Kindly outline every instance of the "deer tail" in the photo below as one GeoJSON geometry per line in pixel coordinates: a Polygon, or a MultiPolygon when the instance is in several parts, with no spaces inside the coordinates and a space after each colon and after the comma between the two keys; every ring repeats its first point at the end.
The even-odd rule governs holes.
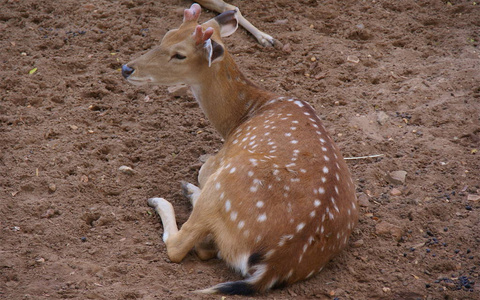
{"type": "Polygon", "coordinates": [[[197,293],[206,294],[218,294],[216,293],[227,295],[241,295],[246,296],[254,294],[256,290],[253,284],[248,282],[245,280],[241,280],[239,281],[235,281],[222,283],[214,286],[207,289],[196,291],[197,293]]]}

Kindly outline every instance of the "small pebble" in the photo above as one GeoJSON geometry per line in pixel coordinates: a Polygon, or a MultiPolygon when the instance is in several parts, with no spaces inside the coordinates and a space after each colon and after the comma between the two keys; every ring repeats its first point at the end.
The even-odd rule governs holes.
{"type": "Polygon", "coordinates": [[[407,172],[403,170],[396,170],[398,171],[393,171],[387,174],[386,178],[387,180],[388,181],[393,184],[401,184],[405,183],[407,172]]]}
{"type": "Polygon", "coordinates": [[[48,187],[49,191],[52,193],[54,193],[55,192],[57,188],[55,184],[54,183],[50,183],[48,187]]]}
{"type": "Polygon", "coordinates": [[[358,204],[362,207],[369,207],[370,205],[368,197],[365,193],[362,193],[358,198],[358,204]]]}
{"type": "Polygon", "coordinates": [[[364,246],[364,242],[363,239],[359,239],[361,240],[354,241],[352,244],[352,247],[357,248],[359,248],[364,246]]]}
{"type": "Polygon", "coordinates": [[[467,201],[478,202],[480,201],[480,195],[470,194],[468,194],[467,197],[467,201]]]}
{"type": "Polygon", "coordinates": [[[287,53],[291,53],[292,51],[292,49],[290,43],[288,43],[284,45],[282,49],[282,51],[286,52],[287,53]]]}
{"type": "Polygon", "coordinates": [[[47,211],[41,215],[41,218],[50,218],[54,217],[56,213],[54,209],[47,209],[47,211]]]}
{"type": "Polygon", "coordinates": [[[347,56],[347,59],[345,59],[349,62],[356,63],[354,64],[359,63],[360,59],[356,56],[347,56]]]}
{"type": "Polygon", "coordinates": [[[378,235],[390,236],[394,238],[396,241],[400,241],[402,237],[403,233],[403,229],[401,227],[391,224],[387,222],[383,221],[384,222],[377,223],[375,227],[375,233],[378,235]]]}
{"type": "Polygon", "coordinates": [[[279,20],[276,20],[274,23],[274,24],[279,25],[283,25],[288,23],[288,19],[283,19],[279,20]]]}
{"type": "Polygon", "coordinates": [[[454,251],[457,255],[460,251],[459,249],[455,249],[454,251]]]}
{"type": "Polygon", "coordinates": [[[41,264],[45,263],[45,259],[41,257],[36,259],[35,258],[36,263],[41,264]]]}
{"type": "Polygon", "coordinates": [[[134,170],[130,167],[126,166],[122,166],[117,169],[125,174],[129,175],[133,175],[134,174],[134,170]]]}
{"type": "Polygon", "coordinates": [[[469,205],[465,206],[465,208],[466,210],[471,211],[472,209],[473,208],[469,205]]]}
{"type": "Polygon", "coordinates": [[[427,253],[430,253],[431,251],[428,247],[426,250],[427,253]]]}
{"type": "Polygon", "coordinates": [[[390,195],[395,196],[400,196],[402,193],[402,191],[396,188],[394,188],[390,191],[390,195]]]}
{"type": "Polygon", "coordinates": [[[84,242],[88,241],[87,240],[87,238],[85,237],[81,237],[81,241],[84,242]]]}
{"type": "Polygon", "coordinates": [[[446,227],[442,230],[444,230],[444,232],[448,232],[448,228],[446,227]]]}
{"type": "MultiPolygon", "coordinates": [[[[384,125],[389,121],[390,117],[383,111],[379,111],[377,114],[377,120],[378,124],[383,126],[384,125]]],[[[390,173],[390,177],[392,176],[390,173]]]]}

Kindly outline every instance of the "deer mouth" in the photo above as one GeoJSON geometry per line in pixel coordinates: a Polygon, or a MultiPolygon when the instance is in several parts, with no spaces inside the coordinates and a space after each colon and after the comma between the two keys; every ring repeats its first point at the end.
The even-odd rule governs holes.
{"type": "Polygon", "coordinates": [[[135,69],[130,67],[126,64],[124,65],[123,65],[121,70],[122,74],[123,77],[129,82],[135,85],[142,85],[153,82],[153,78],[149,76],[147,77],[135,77],[135,73],[136,71],[135,69]]]}

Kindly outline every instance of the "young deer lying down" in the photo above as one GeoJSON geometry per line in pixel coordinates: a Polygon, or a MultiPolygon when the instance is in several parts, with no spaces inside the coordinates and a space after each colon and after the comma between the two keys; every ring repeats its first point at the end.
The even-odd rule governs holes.
{"type": "Polygon", "coordinates": [[[330,259],[345,247],[358,218],[355,190],[349,171],[338,149],[310,105],[303,101],[279,96],[260,88],[244,77],[222,43],[222,38],[233,33],[237,27],[236,11],[227,11],[201,25],[197,24],[201,8],[195,4],[184,12],[183,23],[179,28],[168,32],[158,47],[123,66],[122,74],[130,82],[136,84],[149,83],[163,85],[188,84],[206,115],[225,140],[223,148],[203,165],[199,173],[199,187],[185,183],[182,188],[194,207],[190,217],[178,231],[173,206],[163,198],[150,198],[147,203],[156,209],[162,220],[164,230],[163,237],[171,262],[180,262],[193,247],[202,260],[218,256],[247,278],[240,281],[223,283],[202,291],[206,293],[250,294],[302,280],[320,271],[330,259]]]}

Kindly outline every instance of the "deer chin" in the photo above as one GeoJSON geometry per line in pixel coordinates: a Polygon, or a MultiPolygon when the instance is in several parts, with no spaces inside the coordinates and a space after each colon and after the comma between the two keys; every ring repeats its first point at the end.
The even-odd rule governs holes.
{"type": "Polygon", "coordinates": [[[141,86],[143,85],[150,84],[154,83],[153,78],[149,77],[141,78],[136,78],[128,77],[127,80],[130,83],[137,86],[141,86]]]}
{"type": "Polygon", "coordinates": [[[174,80],[166,81],[158,80],[154,78],[149,76],[150,77],[134,78],[127,78],[127,81],[132,84],[138,86],[147,85],[162,86],[171,87],[171,86],[175,87],[180,86],[186,84],[182,81],[172,81],[174,80]]]}

